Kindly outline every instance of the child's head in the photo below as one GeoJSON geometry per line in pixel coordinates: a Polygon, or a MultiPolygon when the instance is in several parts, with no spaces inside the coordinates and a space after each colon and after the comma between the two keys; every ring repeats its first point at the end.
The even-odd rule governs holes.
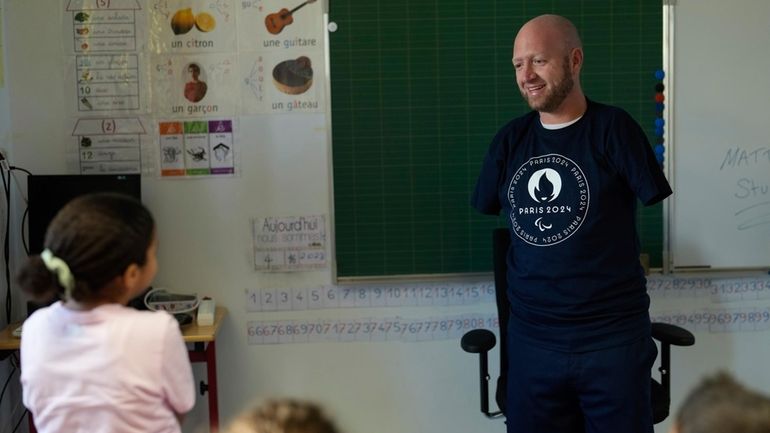
{"type": "Polygon", "coordinates": [[[747,388],[736,381],[727,373],[721,372],[703,380],[697,387],[692,390],[683,403],[673,424],[671,431],[681,433],[765,433],[770,432],[770,398],[747,388]]]}
{"type": "Polygon", "coordinates": [[[43,254],[30,257],[20,270],[17,279],[21,287],[37,301],[46,300],[57,294],[63,295],[64,299],[84,303],[125,302],[148,287],[157,269],[154,221],[149,211],[136,199],[124,195],[109,193],[98,193],[78,197],[67,204],[58,212],[47,229],[43,254]]]}
{"type": "Polygon", "coordinates": [[[332,421],[327,417],[319,406],[310,402],[288,399],[279,399],[277,400],[270,400],[252,410],[246,412],[239,416],[227,429],[227,433],[339,433],[332,421]]]}

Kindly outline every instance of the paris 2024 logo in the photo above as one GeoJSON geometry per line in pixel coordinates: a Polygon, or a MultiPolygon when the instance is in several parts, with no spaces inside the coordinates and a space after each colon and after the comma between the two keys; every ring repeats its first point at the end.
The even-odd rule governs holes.
{"type": "Polygon", "coordinates": [[[514,233],[525,242],[537,246],[548,246],[557,244],[567,239],[579,230],[586,217],[590,201],[589,187],[582,169],[570,159],[558,154],[549,154],[531,158],[519,167],[513,176],[508,189],[508,197],[512,208],[510,216],[514,233]]]}

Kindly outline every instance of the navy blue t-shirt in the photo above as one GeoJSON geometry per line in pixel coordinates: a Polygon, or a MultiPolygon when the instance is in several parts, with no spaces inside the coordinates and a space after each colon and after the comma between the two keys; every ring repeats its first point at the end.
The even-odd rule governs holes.
{"type": "Polygon", "coordinates": [[[640,249],[635,220],[637,197],[645,206],[657,203],[672,192],[642,130],[629,114],[621,109],[587,100],[587,111],[576,123],[557,130],[544,129],[535,111],[507,123],[496,135],[485,158],[472,199],[472,205],[482,213],[496,215],[503,211],[510,223],[512,243],[508,255],[508,297],[511,303],[511,332],[530,343],[553,350],[579,352],[608,348],[648,336],[650,332],[649,298],[646,292],[646,281],[639,259],[640,249]]]}

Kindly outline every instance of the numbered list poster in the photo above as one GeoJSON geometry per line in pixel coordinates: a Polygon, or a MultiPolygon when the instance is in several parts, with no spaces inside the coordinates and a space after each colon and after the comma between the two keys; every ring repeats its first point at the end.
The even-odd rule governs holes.
{"type": "Polygon", "coordinates": [[[144,44],[143,37],[146,25],[141,3],[136,0],[69,0],[61,3],[64,7],[62,18],[62,46],[65,59],[64,79],[71,84],[64,87],[65,98],[71,101],[69,114],[74,124],[71,135],[76,139],[69,147],[71,156],[77,148],[77,156],[69,161],[77,164],[77,171],[83,174],[139,173],[147,168],[147,158],[141,153],[146,132],[141,115],[148,112],[148,96],[143,83],[146,79],[141,51],[144,44]]]}

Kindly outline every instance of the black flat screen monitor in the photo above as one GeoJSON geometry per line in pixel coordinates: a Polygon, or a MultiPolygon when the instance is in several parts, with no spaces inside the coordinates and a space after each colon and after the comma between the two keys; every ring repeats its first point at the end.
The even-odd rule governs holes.
{"type": "Polygon", "coordinates": [[[42,251],[47,228],[50,222],[59,210],[72,199],[81,195],[97,192],[113,192],[125,194],[141,200],[141,178],[139,174],[123,174],[119,175],[29,175],[28,180],[28,214],[29,222],[28,229],[30,254],[38,254],[42,251]]]}

